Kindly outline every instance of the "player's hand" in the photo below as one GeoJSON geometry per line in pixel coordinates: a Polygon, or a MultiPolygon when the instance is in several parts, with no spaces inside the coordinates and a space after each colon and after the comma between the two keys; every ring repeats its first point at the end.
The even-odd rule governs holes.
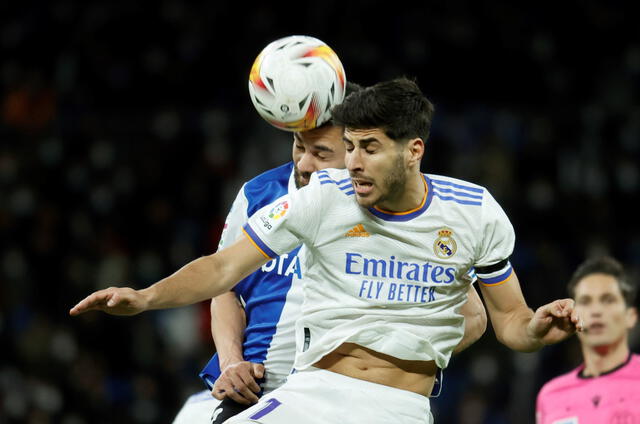
{"type": "Polygon", "coordinates": [[[134,315],[146,310],[148,305],[146,297],[139,291],[126,287],[121,288],[112,287],[95,292],[88,296],[69,310],[70,315],[75,316],[89,311],[96,310],[115,315],[134,315]]]}
{"type": "Polygon", "coordinates": [[[256,380],[263,377],[264,373],[264,367],[262,364],[243,361],[227,366],[215,383],[211,394],[217,399],[221,400],[227,397],[240,404],[247,405],[257,403],[259,399],[257,395],[261,389],[256,380]]]}
{"type": "Polygon", "coordinates": [[[577,331],[582,331],[583,324],[575,309],[574,302],[572,299],[561,299],[542,306],[536,310],[527,328],[529,335],[538,340],[545,345],[557,343],[567,338],[572,335],[577,331]]]}

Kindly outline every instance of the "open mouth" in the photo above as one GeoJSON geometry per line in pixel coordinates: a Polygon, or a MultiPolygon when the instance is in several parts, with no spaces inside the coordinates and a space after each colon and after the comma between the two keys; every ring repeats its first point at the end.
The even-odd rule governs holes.
{"type": "Polygon", "coordinates": [[[588,333],[599,333],[604,331],[605,329],[605,325],[601,323],[594,323],[592,324],[591,324],[587,327],[588,333]]]}
{"type": "Polygon", "coordinates": [[[358,179],[354,179],[352,180],[354,188],[354,189],[358,195],[365,195],[370,193],[373,189],[373,183],[369,181],[358,179]]]}

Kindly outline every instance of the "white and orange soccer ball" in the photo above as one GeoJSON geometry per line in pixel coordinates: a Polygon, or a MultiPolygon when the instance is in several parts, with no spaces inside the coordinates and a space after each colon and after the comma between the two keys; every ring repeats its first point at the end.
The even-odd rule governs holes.
{"type": "Polygon", "coordinates": [[[289,131],[304,131],[318,127],[330,119],[332,106],[342,102],[345,95],[346,79],[344,69],[336,53],[325,43],[313,37],[296,35],[279,39],[266,46],[254,61],[249,78],[249,90],[251,99],[260,116],[277,128],[289,131]]]}

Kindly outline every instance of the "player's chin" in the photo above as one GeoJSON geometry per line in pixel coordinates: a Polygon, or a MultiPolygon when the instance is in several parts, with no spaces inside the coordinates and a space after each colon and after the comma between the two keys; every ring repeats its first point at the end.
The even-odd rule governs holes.
{"type": "Polygon", "coordinates": [[[360,206],[365,208],[369,208],[373,207],[377,203],[378,197],[371,196],[371,193],[363,194],[356,193],[355,196],[357,201],[360,206]]]}
{"type": "Polygon", "coordinates": [[[601,335],[596,335],[583,332],[577,334],[581,341],[586,345],[592,348],[599,348],[607,346],[610,346],[613,342],[610,337],[608,337],[601,335]]]}

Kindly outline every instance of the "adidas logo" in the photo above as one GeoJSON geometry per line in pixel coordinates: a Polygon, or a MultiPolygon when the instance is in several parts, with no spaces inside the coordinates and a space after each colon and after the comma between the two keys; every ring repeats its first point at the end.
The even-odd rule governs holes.
{"type": "Polygon", "coordinates": [[[365,229],[363,225],[362,224],[358,224],[350,230],[344,235],[347,237],[369,237],[370,235],[365,229]]]}

